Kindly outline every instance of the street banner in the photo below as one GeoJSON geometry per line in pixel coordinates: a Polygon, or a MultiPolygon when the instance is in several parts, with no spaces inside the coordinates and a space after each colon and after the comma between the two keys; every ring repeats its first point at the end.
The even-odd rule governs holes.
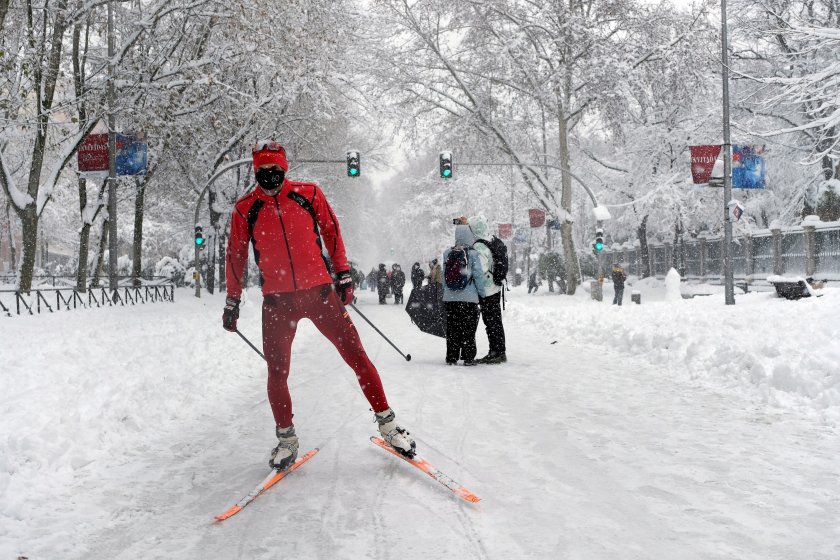
{"type": "Polygon", "coordinates": [[[529,209],[529,219],[531,228],[537,228],[542,227],[545,223],[545,211],[541,209],[529,209]]]}
{"type": "Polygon", "coordinates": [[[501,239],[507,239],[513,236],[513,224],[509,223],[498,223],[498,237],[501,239]]]}
{"type": "Polygon", "coordinates": [[[524,228],[517,228],[515,232],[513,242],[519,245],[527,245],[529,241],[529,235],[528,231],[524,228]]]}
{"type": "Polygon", "coordinates": [[[708,184],[716,161],[719,156],[721,149],[721,145],[702,145],[700,146],[689,146],[691,155],[691,167],[692,177],[694,184],[708,184]]]}
{"type": "Polygon", "coordinates": [[[77,150],[78,170],[82,173],[100,172],[104,171],[107,175],[108,169],[108,134],[88,134],[84,139],[77,150]]]}
{"type": "MultiPolygon", "coordinates": [[[[116,140],[116,172],[118,176],[126,176],[141,175],[146,173],[148,148],[143,134],[118,134],[116,140]]],[[[77,152],[78,169],[81,174],[106,176],[108,172],[108,133],[103,134],[89,134],[82,142],[77,152]]]]}
{"type": "Polygon", "coordinates": [[[739,189],[761,189],[765,188],[765,180],[766,172],[764,156],[765,149],[765,145],[732,145],[732,187],[739,189]]]}

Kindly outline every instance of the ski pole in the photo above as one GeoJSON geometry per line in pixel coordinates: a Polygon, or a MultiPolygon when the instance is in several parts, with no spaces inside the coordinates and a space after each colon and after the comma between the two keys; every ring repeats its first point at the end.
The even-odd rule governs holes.
{"type": "Polygon", "coordinates": [[[411,355],[409,354],[407,355],[402,353],[396,345],[392,342],[362,313],[358,309],[352,302],[348,305],[357,313],[379,334],[403,357],[406,361],[411,361],[411,355]]]}
{"type": "Polygon", "coordinates": [[[266,360],[266,359],[263,353],[251,343],[249,339],[247,338],[237,329],[235,332],[258,354],[264,359],[262,360],[266,360]]]}

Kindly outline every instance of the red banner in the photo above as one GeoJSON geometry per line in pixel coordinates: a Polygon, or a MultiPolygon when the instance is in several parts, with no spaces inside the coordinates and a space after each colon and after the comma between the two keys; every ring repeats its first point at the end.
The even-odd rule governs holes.
{"type": "Polygon", "coordinates": [[[691,160],[691,170],[694,184],[705,184],[709,182],[715,163],[720,153],[721,149],[721,145],[703,145],[699,146],[690,146],[691,160]]]}
{"type": "Polygon", "coordinates": [[[109,171],[108,152],[108,133],[104,134],[88,134],[80,145],[77,153],[78,159],[78,169],[80,172],[109,171]]]}
{"type": "Polygon", "coordinates": [[[545,211],[538,209],[529,209],[530,228],[537,228],[543,226],[545,223],[545,211]]]}
{"type": "Polygon", "coordinates": [[[513,224],[509,223],[499,223],[498,226],[498,237],[501,239],[507,239],[513,236],[513,224]]]}

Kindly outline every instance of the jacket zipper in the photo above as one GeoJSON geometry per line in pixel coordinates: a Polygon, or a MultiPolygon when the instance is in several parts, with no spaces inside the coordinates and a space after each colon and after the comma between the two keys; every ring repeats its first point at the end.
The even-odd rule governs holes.
{"type": "Polygon", "coordinates": [[[277,197],[279,194],[274,195],[275,209],[277,215],[280,221],[282,231],[286,247],[290,265],[292,277],[293,285],[294,289],[297,290],[296,278],[289,243],[286,234],[284,222],[280,211],[279,204],[277,197]]]}

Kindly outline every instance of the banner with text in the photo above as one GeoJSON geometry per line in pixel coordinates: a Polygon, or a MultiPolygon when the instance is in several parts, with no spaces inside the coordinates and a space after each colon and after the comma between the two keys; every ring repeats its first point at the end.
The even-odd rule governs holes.
{"type": "MultiPolygon", "coordinates": [[[[116,143],[116,172],[118,176],[129,176],[146,174],[148,148],[143,134],[117,134],[116,143]]],[[[108,170],[108,134],[89,134],[82,142],[77,152],[78,169],[81,174],[107,176],[108,170]]]]}
{"type": "Polygon", "coordinates": [[[692,177],[694,184],[708,184],[710,180],[715,164],[719,156],[721,149],[721,145],[703,145],[699,146],[689,146],[691,157],[691,167],[692,177]]]}
{"type": "Polygon", "coordinates": [[[535,228],[542,227],[545,223],[545,211],[541,209],[529,209],[529,219],[531,228],[535,228]]]}

